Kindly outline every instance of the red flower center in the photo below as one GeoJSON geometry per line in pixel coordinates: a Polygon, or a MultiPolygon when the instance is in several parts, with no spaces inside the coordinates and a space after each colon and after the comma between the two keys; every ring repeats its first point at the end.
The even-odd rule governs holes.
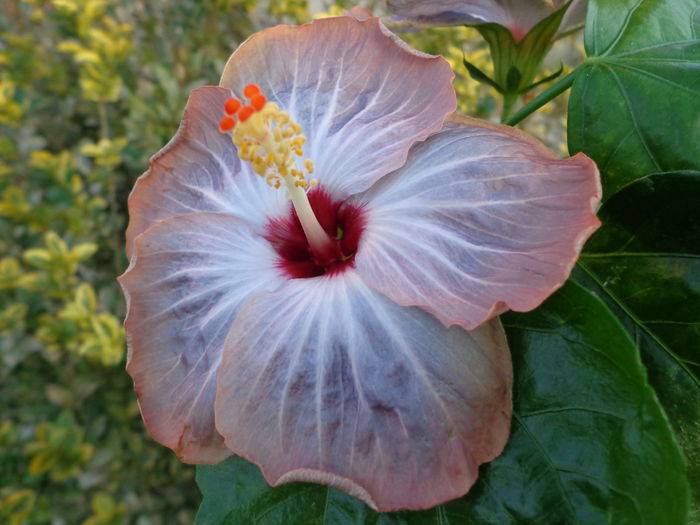
{"type": "Polygon", "coordinates": [[[278,267],[288,278],[306,278],[341,272],[354,265],[354,258],[365,224],[364,214],[362,208],[342,201],[334,201],[326,191],[317,186],[306,193],[315,215],[325,232],[334,240],[322,254],[311,248],[304,234],[301,224],[291,203],[288,216],[272,219],[267,223],[265,237],[271,244],[279,256],[278,267]]]}

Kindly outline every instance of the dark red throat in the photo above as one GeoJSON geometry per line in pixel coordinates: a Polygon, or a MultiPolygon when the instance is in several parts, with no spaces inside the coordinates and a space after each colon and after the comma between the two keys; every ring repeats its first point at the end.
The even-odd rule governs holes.
{"type": "Polygon", "coordinates": [[[341,201],[334,201],[326,191],[319,187],[315,187],[308,192],[309,202],[320,224],[334,242],[324,253],[315,253],[309,245],[303,231],[301,224],[291,203],[289,214],[285,217],[271,219],[266,226],[267,231],[265,236],[280,257],[278,266],[288,278],[306,278],[341,272],[354,265],[354,259],[365,224],[363,208],[341,201]]]}

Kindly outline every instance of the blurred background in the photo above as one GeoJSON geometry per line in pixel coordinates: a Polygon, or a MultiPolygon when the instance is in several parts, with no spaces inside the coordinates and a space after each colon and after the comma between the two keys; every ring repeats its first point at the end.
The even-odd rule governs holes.
{"type": "MultiPolygon", "coordinates": [[[[150,525],[192,523],[201,497],[194,481],[194,466],[181,464],[170,450],[156,444],[144,432],[130,378],[125,372],[124,302],[115,279],[128,266],[123,250],[127,196],[136,178],[146,169],[149,158],[174,135],[191,88],[217,83],[228,55],[252,32],[280,23],[304,23],[315,17],[337,15],[353,4],[298,0],[270,1],[236,0],[0,0],[0,524],[150,525]]],[[[410,44],[426,52],[444,54],[457,73],[456,86],[462,113],[497,121],[501,102],[494,91],[469,79],[462,64],[463,56],[486,72],[490,71],[488,48],[473,28],[439,28],[402,35],[410,44]]],[[[564,154],[565,96],[525,122],[525,129],[564,154]]],[[[564,64],[565,72],[582,59],[580,36],[559,41],[545,64],[542,76],[564,64]]],[[[362,4],[384,15],[382,2],[362,4]]]]}

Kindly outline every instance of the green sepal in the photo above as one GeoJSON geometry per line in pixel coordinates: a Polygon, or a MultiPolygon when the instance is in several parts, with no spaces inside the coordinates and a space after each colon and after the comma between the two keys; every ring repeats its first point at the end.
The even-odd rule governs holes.
{"type": "Polygon", "coordinates": [[[506,75],[506,92],[511,93],[515,93],[519,92],[519,87],[521,82],[522,76],[519,70],[515,65],[511,65],[506,75]]]}
{"type": "Polygon", "coordinates": [[[485,73],[475,65],[466,60],[466,57],[463,57],[463,63],[465,67],[470,75],[470,77],[480,83],[488,85],[492,87],[498,92],[502,94],[504,91],[502,87],[485,73]]]}
{"type": "Polygon", "coordinates": [[[514,94],[521,93],[532,84],[542,61],[549,50],[565,13],[571,2],[566,4],[538,23],[526,34],[520,42],[515,41],[510,30],[503,26],[493,23],[477,24],[476,28],[489,45],[494,67],[495,82],[501,86],[505,86],[507,92],[514,94]]]}
{"type": "Polygon", "coordinates": [[[552,74],[545,77],[537,81],[522,89],[520,93],[525,93],[540,85],[550,82],[559,77],[562,73],[564,69],[563,64],[561,64],[558,70],[552,74]]]}

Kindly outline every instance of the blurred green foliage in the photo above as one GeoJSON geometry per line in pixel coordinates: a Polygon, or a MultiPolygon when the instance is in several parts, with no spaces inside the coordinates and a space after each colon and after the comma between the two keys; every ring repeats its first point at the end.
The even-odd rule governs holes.
{"type": "MultiPolygon", "coordinates": [[[[72,0],[6,0],[0,11],[0,523],[13,525],[51,523],[95,525],[191,523],[200,498],[193,481],[193,468],[180,463],[171,452],[150,440],[144,431],[130,379],[124,372],[125,340],[121,323],[125,306],[114,277],[125,269],[122,233],[126,224],[126,198],[135,179],[145,168],[148,160],[175,132],[190,88],[215,81],[230,51],[256,27],[251,19],[254,2],[212,0],[203,2],[72,0]]],[[[295,21],[301,4],[293,3],[294,13],[278,13],[295,21]]]]}
{"type": "MultiPolygon", "coordinates": [[[[169,450],[156,444],[145,434],[130,379],[124,371],[125,338],[121,323],[125,307],[114,277],[127,268],[123,248],[127,196],[136,178],[146,169],[148,160],[175,133],[190,90],[200,85],[215,84],[231,51],[254,31],[280,22],[301,23],[310,19],[306,0],[258,2],[254,0],[5,0],[0,6],[0,523],[14,525],[46,523],[96,525],[191,523],[200,500],[192,467],[181,464],[169,450]]],[[[411,44],[430,53],[444,53],[456,71],[460,108],[473,116],[494,117],[499,102],[489,89],[468,80],[461,66],[463,56],[488,71],[488,49],[471,28],[448,28],[404,35],[411,44]]],[[[340,5],[327,8],[327,14],[341,14],[340,5]]],[[[554,142],[563,144],[563,133],[554,142]]]]}

